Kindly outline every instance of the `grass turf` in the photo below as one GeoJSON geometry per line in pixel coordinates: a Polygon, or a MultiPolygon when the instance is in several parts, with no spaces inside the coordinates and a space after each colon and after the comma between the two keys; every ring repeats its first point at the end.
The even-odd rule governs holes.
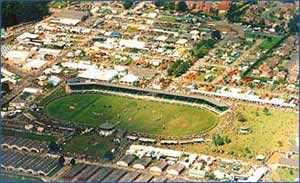
{"type": "Polygon", "coordinates": [[[271,40],[265,39],[264,40],[259,46],[262,50],[263,49],[267,50],[272,48],[279,43],[282,38],[280,37],[273,37],[275,38],[271,38],[271,40]]]}
{"type": "MultiPolygon", "coordinates": [[[[228,152],[232,151],[237,155],[252,155],[254,159],[256,155],[261,154],[266,155],[273,151],[280,151],[284,152],[288,150],[290,145],[295,138],[298,131],[298,114],[296,113],[277,110],[273,109],[269,109],[270,115],[265,114],[262,107],[258,107],[251,105],[239,105],[234,110],[234,112],[225,117],[225,116],[219,121],[218,126],[209,132],[208,135],[212,135],[217,133],[228,136],[232,141],[232,142],[223,146],[216,147],[213,143],[209,144],[204,144],[186,145],[185,148],[186,151],[201,153],[211,153],[212,149],[220,149],[228,152]],[[248,135],[244,135],[237,133],[241,127],[248,127],[254,131],[248,135]],[[239,122],[237,117],[234,116],[238,113],[240,113],[248,120],[245,122],[239,122]],[[246,151],[247,147],[250,151],[250,153],[246,151]]],[[[220,153],[215,155],[221,155],[220,153]]]]}
{"type": "Polygon", "coordinates": [[[160,16],[160,21],[171,23],[176,23],[176,17],[170,16],[162,16],[161,18],[160,16]]]}
{"type": "Polygon", "coordinates": [[[114,147],[114,145],[111,137],[102,137],[96,134],[86,134],[84,135],[79,135],[75,136],[66,143],[63,147],[64,151],[66,152],[78,154],[83,154],[94,157],[103,157],[106,152],[111,151],[114,147]]]}
{"type": "Polygon", "coordinates": [[[129,98],[117,96],[100,94],[84,94],[80,95],[76,95],[68,96],[54,100],[47,105],[45,109],[49,116],[62,120],[95,126],[99,126],[100,124],[108,121],[117,124],[118,122],[118,128],[160,135],[180,136],[185,135],[197,134],[208,131],[216,125],[218,120],[217,115],[207,110],[189,106],[170,104],[152,101],[129,98]]]}
{"type": "Polygon", "coordinates": [[[43,182],[42,180],[36,177],[28,176],[21,175],[15,174],[10,173],[2,172],[0,176],[0,182],[43,182]]]}
{"type": "Polygon", "coordinates": [[[299,174],[297,170],[293,169],[285,168],[277,168],[276,170],[272,172],[271,176],[271,180],[275,182],[295,182],[297,177],[298,177],[299,174]]]}

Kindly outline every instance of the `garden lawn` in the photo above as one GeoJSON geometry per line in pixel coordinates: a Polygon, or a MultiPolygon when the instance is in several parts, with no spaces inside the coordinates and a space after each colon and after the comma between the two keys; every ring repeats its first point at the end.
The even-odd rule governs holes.
{"type": "Polygon", "coordinates": [[[133,131],[145,132],[150,134],[163,135],[177,136],[197,134],[211,130],[217,123],[218,119],[217,115],[205,109],[183,105],[179,105],[146,100],[136,99],[111,95],[99,94],[82,94],[78,95],[73,95],[54,100],[44,107],[47,113],[51,117],[78,124],[83,124],[93,126],[98,126],[102,123],[107,122],[118,124],[117,128],[120,128],[133,131]]]}

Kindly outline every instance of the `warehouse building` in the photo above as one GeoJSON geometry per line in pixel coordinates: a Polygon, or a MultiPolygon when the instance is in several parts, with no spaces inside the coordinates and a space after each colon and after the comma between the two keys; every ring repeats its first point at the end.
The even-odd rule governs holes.
{"type": "Polygon", "coordinates": [[[123,158],[120,158],[122,159],[118,161],[117,164],[119,166],[127,167],[137,158],[135,156],[131,155],[127,155],[123,156],[123,158]]]}
{"type": "Polygon", "coordinates": [[[102,181],[102,180],[113,172],[113,169],[111,168],[104,167],[102,168],[95,173],[93,177],[92,175],[92,177],[88,179],[88,182],[98,182],[102,181]]]}
{"type": "Polygon", "coordinates": [[[3,148],[14,149],[21,151],[26,151],[30,152],[39,153],[46,149],[47,149],[47,144],[46,142],[34,140],[17,137],[11,136],[2,136],[2,143],[1,147],[3,148]]]}
{"type": "Polygon", "coordinates": [[[157,173],[161,173],[167,168],[168,164],[166,161],[162,160],[158,161],[154,164],[154,165],[150,167],[150,171],[157,172],[157,173]]]}
{"type": "Polygon", "coordinates": [[[15,172],[31,174],[34,175],[45,176],[49,175],[52,171],[58,168],[59,166],[58,162],[55,159],[47,157],[42,157],[30,154],[23,153],[10,151],[4,151],[3,150],[2,155],[1,167],[6,170],[15,172]]]}
{"type": "Polygon", "coordinates": [[[147,158],[140,158],[142,159],[138,159],[133,165],[133,168],[138,169],[144,170],[145,169],[151,164],[151,159],[147,158]]]}
{"type": "Polygon", "coordinates": [[[76,175],[77,175],[83,171],[87,166],[88,165],[80,164],[82,165],[78,165],[71,169],[71,171],[67,173],[64,177],[65,180],[70,181],[74,179],[76,175]]]}
{"type": "Polygon", "coordinates": [[[181,174],[185,168],[185,166],[179,163],[172,165],[167,169],[167,172],[168,174],[177,176],[181,174]]]}
{"type": "Polygon", "coordinates": [[[93,165],[89,166],[82,171],[77,177],[76,175],[75,181],[86,181],[100,169],[100,166],[91,166],[93,165]]]}
{"type": "Polygon", "coordinates": [[[118,169],[114,169],[112,173],[107,176],[103,181],[104,182],[116,182],[120,180],[127,172],[126,170],[118,169]]]}
{"type": "Polygon", "coordinates": [[[84,11],[65,10],[64,10],[58,12],[53,15],[54,18],[51,19],[51,22],[56,23],[58,23],[68,25],[76,25],[82,21],[84,21],[89,15],[89,13],[84,11]]]}
{"type": "Polygon", "coordinates": [[[154,177],[152,175],[148,174],[143,174],[139,176],[134,182],[147,182],[152,181],[150,180],[154,177]]]}
{"type": "Polygon", "coordinates": [[[128,173],[118,181],[121,182],[133,182],[136,178],[137,180],[137,177],[141,174],[137,172],[130,172],[128,173]]]}

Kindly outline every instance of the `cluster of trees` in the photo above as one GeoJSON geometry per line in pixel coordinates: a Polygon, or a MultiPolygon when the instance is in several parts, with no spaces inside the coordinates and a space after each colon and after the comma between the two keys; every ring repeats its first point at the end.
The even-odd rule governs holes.
{"type": "Polygon", "coordinates": [[[169,67],[167,71],[169,75],[178,77],[179,76],[180,76],[188,70],[192,64],[192,62],[191,61],[177,60],[176,60],[174,64],[170,67],[169,67]]]}
{"type": "Polygon", "coordinates": [[[227,136],[222,137],[220,134],[215,134],[213,137],[213,142],[215,145],[216,146],[223,146],[223,145],[231,143],[231,139],[227,138],[229,137],[227,136]]]}
{"type": "Polygon", "coordinates": [[[62,152],[62,147],[55,142],[56,141],[52,141],[48,144],[48,148],[50,153],[54,153],[54,154],[62,152]]]}
{"type": "Polygon", "coordinates": [[[240,8],[242,8],[235,3],[232,3],[226,15],[226,19],[227,18],[229,22],[238,22],[240,19],[241,14],[242,16],[242,11],[239,11],[240,8]]]}
{"type": "Polygon", "coordinates": [[[292,19],[291,18],[288,24],[288,29],[291,34],[295,34],[298,33],[299,29],[298,22],[299,24],[298,19],[299,21],[299,15],[295,15],[292,19]]]}
{"type": "Polygon", "coordinates": [[[202,58],[208,54],[209,50],[213,48],[216,41],[212,39],[207,39],[209,40],[203,40],[196,44],[196,45],[191,51],[192,56],[193,56],[199,59],[200,58],[202,58]]]}
{"type": "Polygon", "coordinates": [[[188,11],[188,7],[185,1],[181,1],[176,3],[173,1],[169,1],[159,0],[155,2],[156,7],[161,8],[165,10],[174,10],[182,12],[188,11]]]}
{"type": "Polygon", "coordinates": [[[133,5],[134,4],[133,1],[124,1],[123,3],[123,7],[126,9],[130,9],[133,5]]]}
{"type": "Polygon", "coordinates": [[[50,1],[33,2],[23,1],[4,1],[2,4],[2,9],[1,7],[2,13],[2,26],[5,27],[16,25],[22,23],[40,19],[45,16],[49,14],[49,9],[48,4],[50,1]]]}
{"type": "Polygon", "coordinates": [[[165,10],[174,10],[175,8],[175,2],[173,1],[169,1],[159,0],[155,2],[155,4],[157,8],[161,8],[165,10]]]}
{"type": "MultiPolygon", "coordinates": [[[[257,4],[256,0],[251,2],[246,2],[242,4],[232,3],[231,4],[231,5],[226,15],[227,20],[232,23],[233,22],[241,22],[241,17],[246,11],[250,6],[246,6],[249,4],[257,4]]],[[[248,23],[250,23],[249,21],[248,23]]]]}
{"type": "Polygon", "coordinates": [[[217,41],[218,40],[222,39],[222,38],[221,34],[219,30],[214,30],[213,32],[212,30],[211,37],[212,39],[217,41]]]}

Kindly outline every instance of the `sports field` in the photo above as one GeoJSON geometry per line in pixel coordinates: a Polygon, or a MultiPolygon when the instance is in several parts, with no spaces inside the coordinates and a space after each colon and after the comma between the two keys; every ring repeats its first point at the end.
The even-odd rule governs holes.
{"type": "Polygon", "coordinates": [[[101,123],[108,122],[118,124],[118,128],[134,131],[144,132],[152,134],[161,135],[179,136],[186,135],[197,134],[208,131],[216,125],[218,120],[217,115],[207,110],[189,106],[164,103],[146,100],[142,100],[118,96],[101,94],[82,94],[76,95],[66,96],[52,101],[45,106],[45,110],[48,115],[54,118],[72,122],[95,126],[99,126],[101,123]]]}

